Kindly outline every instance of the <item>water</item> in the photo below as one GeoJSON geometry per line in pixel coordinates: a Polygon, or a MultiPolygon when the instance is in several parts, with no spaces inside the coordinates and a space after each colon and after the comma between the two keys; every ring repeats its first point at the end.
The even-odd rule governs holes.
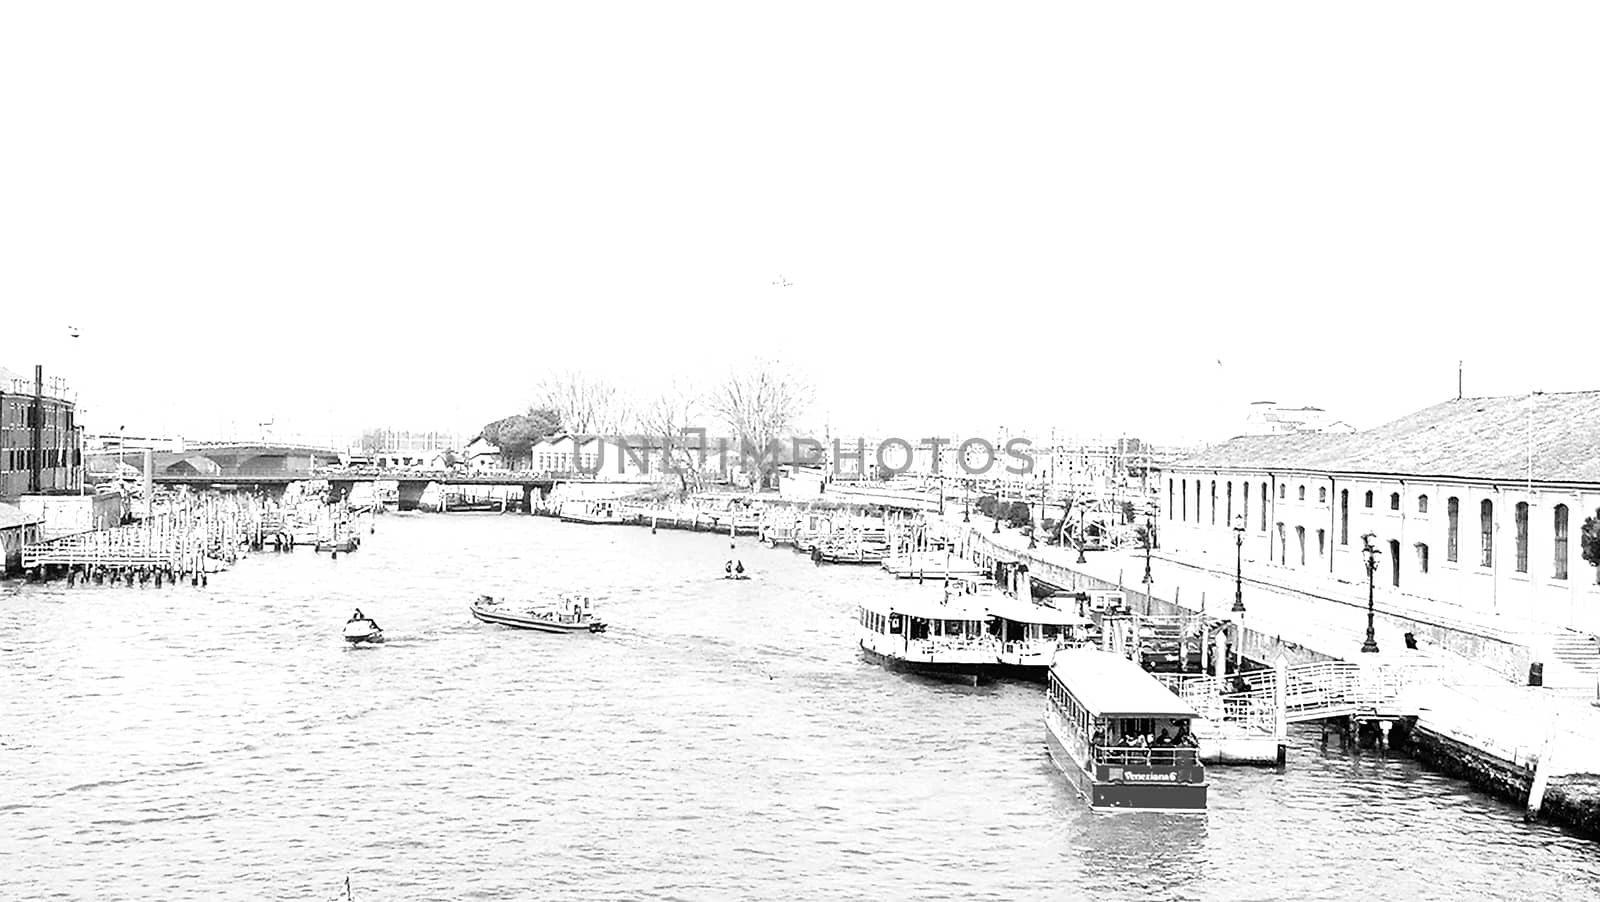
{"type": "Polygon", "coordinates": [[[804,557],[738,540],[753,581],[721,581],[727,538],[622,527],[584,527],[524,516],[389,515],[355,555],[256,555],[197,591],[0,584],[0,899],[331,899],[348,873],[358,899],[1300,899],[1593,898],[1600,847],[1548,826],[1521,824],[1519,811],[1406,761],[1319,751],[1314,731],[1294,733],[1287,772],[1214,768],[1208,815],[1089,814],[1042,749],[1041,688],[1010,683],[971,689],[887,673],[854,653],[854,601],[866,595],[926,591],[870,568],[815,567],[804,557]],[[590,589],[612,629],[603,636],[542,636],[476,623],[465,608],[476,591],[590,589]],[[350,649],[339,638],[343,622],[357,605],[384,624],[388,644],[350,649]]]}

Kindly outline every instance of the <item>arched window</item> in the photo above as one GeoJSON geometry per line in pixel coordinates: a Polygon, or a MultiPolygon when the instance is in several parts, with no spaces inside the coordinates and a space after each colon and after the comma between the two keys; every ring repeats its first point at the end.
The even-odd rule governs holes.
{"type": "Polygon", "coordinates": [[[1175,481],[1169,477],[1168,484],[1168,507],[1167,505],[1168,519],[1170,520],[1174,519],[1175,513],[1174,495],[1175,481]]]}
{"type": "Polygon", "coordinates": [[[1318,503],[1322,504],[1327,502],[1327,495],[1328,489],[1325,487],[1319,487],[1318,499],[1318,503]]]}
{"type": "Polygon", "coordinates": [[[1455,497],[1448,497],[1447,502],[1447,560],[1451,562],[1458,562],[1459,500],[1455,497]]]}
{"type": "Polygon", "coordinates": [[[1429,573],[1429,549],[1427,544],[1419,542],[1415,545],[1417,554],[1418,564],[1420,573],[1425,574],[1429,573]]]}
{"type": "Polygon", "coordinates": [[[1227,525],[1233,526],[1233,484],[1231,480],[1226,483],[1226,503],[1227,525]]]}
{"type": "Polygon", "coordinates": [[[1493,503],[1488,499],[1483,499],[1480,504],[1481,567],[1493,567],[1493,503]]]}
{"type": "Polygon", "coordinates": [[[1326,530],[1319,528],[1316,533],[1317,537],[1318,557],[1321,558],[1326,555],[1326,530]]]}
{"type": "Polygon", "coordinates": [[[1306,534],[1305,527],[1296,525],[1295,529],[1299,551],[1300,562],[1300,566],[1304,567],[1306,563],[1306,534]]]}
{"type": "Polygon", "coordinates": [[[1261,509],[1260,516],[1260,529],[1264,534],[1267,530],[1268,514],[1268,506],[1267,502],[1269,498],[1267,484],[1265,481],[1260,484],[1261,509]]]}
{"type": "Polygon", "coordinates": [[[1428,512],[1428,497],[1426,494],[1418,495],[1418,513],[1425,514],[1428,512]]]}
{"type": "Polygon", "coordinates": [[[1400,497],[1399,493],[1391,493],[1390,498],[1390,510],[1397,511],[1400,509],[1400,497]]]}
{"type": "MultiPolygon", "coordinates": [[[[1248,524],[1249,512],[1250,488],[1249,482],[1243,483],[1242,515],[1244,523],[1248,524]]],[[[1232,525],[1230,520],[1230,526],[1232,525]]]]}
{"type": "Polygon", "coordinates": [[[1365,492],[1364,501],[1364,507],[1370,509],[1373,507],[1374,497],[1373,491],[1369,490],[1365,492]]]}
{"type": "Polygon", "coordinates": [[[1306,486],[1301,484],[1298,488],[1298,500],[1303,502],[1306,498],[1306,486]]]}
{"type": "Polygon", "coordinates": [[[1555,506],[1554,513],[1554,567],[1553,578],[1563,580],[1568,579],[1568,509],[1565,504],[1555,506]]]}
{"type": "Polygon", "coordinates": [[[1211,525],[1216,525],[1217,493],[1217,484],[1215,480],[1210,481],[1210,521],[1211,525]]]}
{"type": "Polygon", "coordinates": [[[1187,522],[1187,506],[1188,501],[1187,488],[1187,481],[1186,479],[1181,482],[1180,488],[1182,497],[1181,518],[1184,522],[1187,522]]]}
{"type": "Polygon", "coordinates": [[[1516,549],[1516,572],[1527,574],[1528,570],[1529,506],[1527,502],[1519,502],[1515,507],[1516,549]]]}
{"type": "Polygon", "coordinates": [[[1340,543],[1343,547],[1348,545],[1349,531],[1349,490],[1340,490],[1340,543]]]}
{"type": "Polygon", "coordinates": [[[1280,500],[1286,500],[1286,496],[1287,484],[1280,484],[1279,487],[1279,496],[1278,496],[1280,500]]]}

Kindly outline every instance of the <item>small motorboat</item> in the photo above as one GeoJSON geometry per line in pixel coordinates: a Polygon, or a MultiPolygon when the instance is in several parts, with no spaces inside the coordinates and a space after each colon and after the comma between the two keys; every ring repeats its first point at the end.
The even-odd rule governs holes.
{"type": "Polygon", "coordinates": [[[498,599],[488,595],[481,595],[470,607],[472,615],[482,622],[539,632],[556,633],[604,632],[607,625],[593,615],[589,597],[564,596],[557,603],[540,605],[532,602],[498,599]]]}
{"type": "Polygon", "coordinates": [[[735,574],[725,574],[723,578],[730,580],[747,580],[751,577],[745,573],[737,573],[735,574]]]}
{"type": "Polygon", "coordinates": [[[384,641],[382,629],[373,621],[369,619],[353,619],[345,624],[343,635],[346,641],[352,644],[373,643],[380,643],[384,641]]]}

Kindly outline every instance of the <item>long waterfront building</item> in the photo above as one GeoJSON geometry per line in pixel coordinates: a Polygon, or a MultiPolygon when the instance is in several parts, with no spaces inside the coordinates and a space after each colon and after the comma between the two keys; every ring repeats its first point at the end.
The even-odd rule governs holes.
{"type": "Polygon", "coordinates": [[[1600,391],[1453,399],[1364,432],[1250,436],[1233,439],[1167,465],[1162,475],[1163,546],[1174,551],[1234,556],[1236,517],[1241,519],[1244,558],[1348,583],[1367,582],[1363,535],[1372,534],[1380,566],[1374,577],[1383,590],[1456,605],[1476,613],[1517,615],[1558,627],[1600,632],[1600,589],[1595,568],[1582,558],[1581,533],[1586,517],[1600,516],[1600,391]]]}

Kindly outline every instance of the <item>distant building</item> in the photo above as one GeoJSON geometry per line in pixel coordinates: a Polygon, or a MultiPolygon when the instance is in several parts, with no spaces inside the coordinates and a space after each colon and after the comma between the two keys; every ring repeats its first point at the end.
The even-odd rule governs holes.
{"type": "Polygon", "coordinates": [[[0,501],[12,501],[26,494],[74,493],[81,491],[83,482],[82,429],[75,423],[75,402],[60,379],[44,380],[42,368],[36,367],[34,378],[25,378],[0,366],[0,501]]]}
{"type": "Polygon", "coordinates": [[[1335,418],[1321,408],[1310,406],[1293,407],[1279,404],[1273,401],[1257,401],[1250,404],[1243,427],[1237,435],[1277,435],[1311,433],[1340,433],[1347,434],[1357,431],[1349,423],[1335,418]]]}
{"type": "Polygon", "coordinates": [[[384,429],[370,429],[361,436],[359,448],[351,449],[350,457],[384,468],[427,467],[445,452],[458,447],[458,437],[452,433],[440,431],[411,431],[384,429]]]}
{"type": "Polygon", "coordinates": [[[500,448],[492,444],[479,435],[469,442],[463,452],[463,461],[471,472],[504,469],[500,448]]]}
{"type": "Polygon", "coordinates": [[[1600,391],[1449,400],[1376,428],[1351,434],[1308,432],[1240,437],[1162,466],[1163,547],[1180,552],[1211,552],[1232,558],[1235,518],[1241,518],[1245,558],[1346,583],[1366,584],[1362,536],[1372,532],[1379,555],[1378,587],[1484,613],[1514,614],[1555,626],[1600,631],[1600,590],[1595,569],[1580,554],[1584,519],[1600,514],[1600,391]]]}

